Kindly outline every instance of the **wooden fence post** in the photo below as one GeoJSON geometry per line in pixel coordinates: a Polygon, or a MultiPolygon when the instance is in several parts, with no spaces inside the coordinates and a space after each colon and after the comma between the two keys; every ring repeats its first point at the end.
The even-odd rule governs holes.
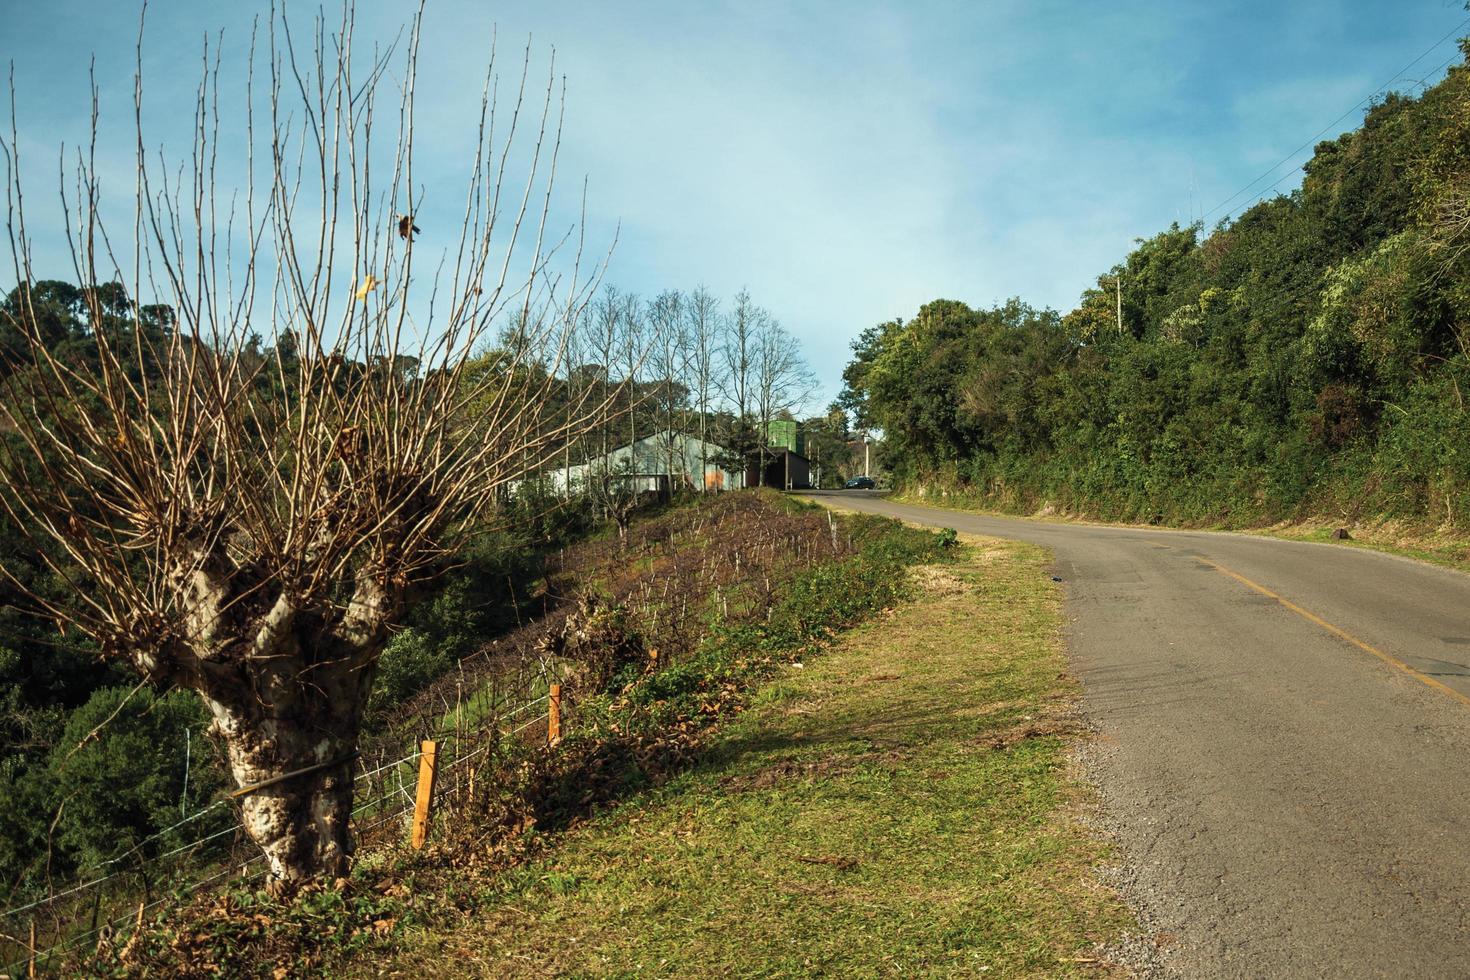
{"type": "Polygon", "coordinates": [[[27,977],[33,980],[37,975],[37,930],[34,918],[32,918],[29,925],[29,951],[27,977]]]}
{"type": "Polygon", "coordinates": [[[549,746],[554,746],[561,740],[561,684],[551,684],[549,692],[548,725],[547,742],[549,746]]]}
{"type": "Polygon", "coordinates": [[[411,842],[414,849],[421,849],[426,841],[437,769],[436,755],[437,751],[437,743],[431,740],[423,740],[421,744],[420,766],[416,797],[411,842]]]}

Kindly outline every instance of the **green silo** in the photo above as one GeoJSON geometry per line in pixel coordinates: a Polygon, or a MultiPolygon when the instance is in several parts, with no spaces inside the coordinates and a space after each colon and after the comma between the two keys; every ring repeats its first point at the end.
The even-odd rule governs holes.
{"type": "Polygon", "coordinates": [[[768,422],[768,446],[785,448],[800,455],[805,455],[804,434],[802,427],[797,421],[788,419],[778,419],[768,422]]]}

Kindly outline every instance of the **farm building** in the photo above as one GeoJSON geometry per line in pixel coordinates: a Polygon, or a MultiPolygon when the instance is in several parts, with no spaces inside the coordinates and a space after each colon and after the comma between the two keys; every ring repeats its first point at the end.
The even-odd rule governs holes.
{"type": "Polygon", "coordinates": [[[574,492],[585,486],[589,477],[615,479],[634,492],[652,492],[667,493],[682,489],[724,490],[743,488],[745,475],[729,467],[734,456],[729,450],[686,433],[665,430],[578,465],[548,470],[545,475],[552,490],[559,493],[574,492]]]}
{"type": "Polygon", "coordinates": [[[781,489],[811,489],[811,463],[805,456],[784,447],[775,446],[767,449],[764,455],[764,473],[762,473],[760,454],[752,454],[748,459],[744,478],[746,486],[763,486],[781,489]]]}

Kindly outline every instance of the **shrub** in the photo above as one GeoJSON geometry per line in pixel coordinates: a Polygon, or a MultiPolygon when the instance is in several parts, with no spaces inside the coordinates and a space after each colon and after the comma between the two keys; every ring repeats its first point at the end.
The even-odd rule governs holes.
{"type": "MultiPolygon", "coordinates": [[[[210,718],[195,694],[181,690],[158,696],[146,688],[107,687],[97,691],[85,705],[69,717],[60,743],[52,751],[46,767],[58,813],[53,840],[59,853],[76,866],[94,869],[210,803],[225,783],[215,764],[216,754],[212,743],[204,736],[210,718]]],[[[143,854],[154,855],[207,835],[209,824],[201,820],[150,841],[143,854]]],[[[222,809],[220,820],[234,819],[232,814],[222,809]]]]}

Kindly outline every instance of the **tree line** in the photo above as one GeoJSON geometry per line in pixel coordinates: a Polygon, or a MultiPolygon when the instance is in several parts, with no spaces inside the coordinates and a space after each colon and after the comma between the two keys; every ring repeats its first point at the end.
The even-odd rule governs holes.
{"type": "Polygon", "coordinates": [[[924,305],[913,318],[872,326],[854,342],[841,404],[863,422],[883,429],[885,461],[899,481],[911,486],[944,486],[1022,511],[1049,506],[1114,519],[1247,524],[1322,515],[1346,521],[1386,517],[1460,528],[1470,515],[1470,419],[1464,402],[1470,383],[1470,73],[1463,63],[1420,95],[1390,94],[1367,110],[1362,127],[1316,146],[1299,190],[1262,201],[1211,229],[1173,226],[1139,243],[1064,315],[1014,300],[986,310],[943,299],[924,305]]]}
{"type": "Polygon", "coordinates": [[[569,361],[581,366],[568,377],[572,388],[624,386],[624,404],[611,404],[609,414],[620,419],[599,418],[577,447],[569,447],[565,459],[597,457],[658,432],[686,433],[729,450],[737,460],[760,452],[766,445],[765,429],[769,422],[801,411],[813,379],[796,337],[743,289],[726,303],[702,286],[687,292],[669,288],[646,300],[608,285],[589,306],[571,334],[569,361]]]}

